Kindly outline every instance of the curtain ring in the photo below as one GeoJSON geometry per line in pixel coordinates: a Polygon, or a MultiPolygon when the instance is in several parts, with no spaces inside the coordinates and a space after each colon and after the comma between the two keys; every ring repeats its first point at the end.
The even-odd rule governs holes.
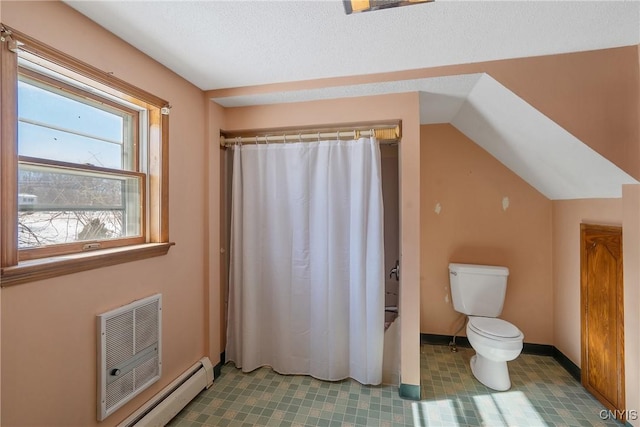
{"type": "Polygon", "coordinates": [[[299,137],[299,142],[303,142],[302,139],[302,137],[300,133],[299,132],[298,139],[299,137]]]}
{"type": "Polygon", "coordinates": [[[283,134],[283,139],[285,145],[287,142],[287,135],[285,134],[283,134]]]}
{"type": "Polygon", "coordinates": [[[337,131],[336,134],[336,138],[339,143],[340,140],[340,131],[337,131]]]}
{"type": "Polygon", "coordinates": [[[240,137],[236,137],[235,140],[236,145],[242,146],[242,142],[240,137]]]}
{"type": "Polygon", "coordinates": [[[317,139],[319,143],[320,141],[320,132],[317,133],[317,139]]]}

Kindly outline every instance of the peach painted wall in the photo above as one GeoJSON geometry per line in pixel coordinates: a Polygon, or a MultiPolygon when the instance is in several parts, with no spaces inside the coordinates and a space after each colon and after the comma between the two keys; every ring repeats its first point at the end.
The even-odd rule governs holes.
{"type": "Polygon", "coordinates": [[[636,45],[618,48],[563,54],[501,60],[386,73],[285,83],[208,91],[211,97],[310,89],[391,81],[486,72],[502,84],[598,152],[635,177],[640,179],[640,130],[637,125],[640,112],[638,102],[640,88],[638,65],[640,51],[636,45]]]}
{"type": "MultiPolygon", "coordinates": [[[[636,361],[640,360],[640,310],[636,310],[640,305],[640,244],[636,244],[632,250],[627,249],[624,256],[628,257],[623,260],[625,267],[625,307],[626,357],[626,392],[627,408],[640,408],[640,370],[636,361]]],[[[623,230],[623,241],[628,235],[628,240],[640,242],[640,186],[623,186],[623,193],[624,204],[623,227],[627,234],[623,230]]],[[[640,45],[638,45],[638,73],[640,79],[640,45]]],[[[636,427],[640,427],[640,419],[630,421],[636,427]]],[[[637,124],[640,134],[640,114],[638,114],[637,124]]],[[[640,107],[640,87],[638,93],[638,104],[640,107]]],[[[638,142],[640,146],[640,137],[638,142]]]]}
{"type": "MultiPolygon", "coordinates": [[[[624,279],[625,351],[625,385],[626,409],[636,409],[640,407],[640,370],[637,362],[640,358],[640,312],[638,308],[640,304],[640,246],[637,242],[640,242],[640,185],[624,185],[623,190],[623,270],[624,279]],[[629,242],[636,242],[635,244],[629,244],[629,242]]],[[[640,419],[628,420],[636,427],[640,425],[640,419]]]]}
{"type": "Polygon", "coordinates": [[[513,323],[522,330],[528,343],[553,344],[551,202],[545,197],[451,125],[442,124],[421,126],[422,162],[422,252],[421,333],[453,335],[460,324],[460,316],[453,308],[450,295],[448,267],[449,262],[507,266],[510,272],[502,318],[513,323]],[[508,198],[508,207],[503,206],[504,197],[508,198]]]}
{"type": "Polygon", "coordinates": [[[638,108],[637,95],[639,91],[638,58],[637,46],[558,55],[524,58],[516,60],[497,61],[486,68],[488,72],[505,86],[599,153],[636,178],[640,180],[640,136],[637,124],[640,112],[638,108]]]}
{"type": "Polygon", "coordinates": [[[118,423],[205,354],[205,308],[206,228],[207,166],[205,130],[206,122],[205,98],[200,90],[60,2],[2,2],[2,22],[58,49],[169,101],[172,105],[170,120],[170,237],[176,244],[165,256],[88,271],[2,289],[1,313],[2,387],[2,426],[87,426],[98,425],[96,418],[96,352],[95,315],[154,293],[163,294],[163,373],[160,381],[100,424],[105,427],[118,423]]]}
{"type": "MultiPolygon", "coordinates": [[[[486,72],[592,148],[635,177],[640,179],[640,71],[640,45],[565,54],[503,60],[376,74],[216,90],[206,93],[211,97],[219,97],[334,87],[350,85],[486,72]]],[[[547,343],[553,343],[575,354],[575,350],[570,350],[578,336],[562,332],[573,329],[555,318],[553,332],[557,336],[549,338],[548,327],[541,327],[546,333],[539,334],[534,331],[533,339],[544,338],[547,343]]],[[[440,285],[426,285],[427,273],[422,271],[422,304],[428,298],[442,299],[447,280],[442,277],[440,285]],[[429,292],[427,286],[436,287],[434,296],[429,292]]],[[[552,311],[552,315],[559,312],[564,313],[564,304],[574,305],[580,302],[564,294],[566,283],[562,283],[557,291],[552,293],[551,303],[560,303],[552,311]]],[[[423,200],[423,219],[428,216],[433,207],[423,200]]],[[[553,240],[554,258],[557,253],[557,240],[563,240],[562,234],[553,240]]],[[[553,272],[552,280],[566,275],[562,270],[553,272]]],[[[422,174],[429,174],[428,169],[422,168],[422,174]]],[[[562,259],[567,255],[560,255],[558,259],[562,259]]],[[[548,288],[545,292],[549,301],[548,288]]],[[[427,305],[422,311],[429,311],[427,305]]],[[[527,340],[533,338],[527,333],[527,340]]],[[[424,226],[429,227],[425,219],[424,226]]]]}
{"type": "MultiPolygon", "coordinates": [[[[557,348],[577,365],[581,367],[580,281],[580,223],[586,223],[623,226],[624,306],[625,316],[624,332],[625,338],[625,369],[626,409],[637,409],[640,402],[640,372],[637,361],[640,357],[640,317],[638,309],[640,302],[640,226],[640,185],[624,185],[622,199],[596,199],[561,201],[553,201],[554,297],[554,341],[557,348]]],[[[639,426],[640,422],[636,420],[628,420],[635,426],[639,426]]]]}
{"type": "MultiPolygon", "coordinates": [[[[2,365],[2,331],[2,300],[1,296],[2,294],[2,290],[0,286],[0,425],[2,424],[1,419],[2,421],[2,393],[1,389],[2,379],[1,369],[2,365]]],[[[2,7],[2,2],[0,2],[0,22],[3,22],[2,7]]],[[[3,238],[0,232],[0,240],[3,238]]],[[[1,201],[0,203],[0,209],[1,207],[1,201]]],[[[0,285],[1,283],[1,277],[0,279],[0,285]]]]}
{"type": "Polygon", "coordinates": [[[581,337],[580,318],[580,223],[587,223],[609,225],[622,225],[622,199],[582,199],[578,200],[553,201],[553,240],[554,268],[553,272],[554,290],[554,344],[562,353],[579,366],[581,365],[581,354],[580,341],[581,337]]]}
{"type": "Polygon", "coordinates": [[[226,285],[226,256],[223,251],[225,246],[223,239],[226,221],[226,217],[223,211],[225,204],[220,202],[224,196],[224,163],[221,154],[222,150],[219,144],[219,135],[224,122],[224,109],[218,105],[205,99],[205,103],[208,114],[207,141],[205,149],[207,161],[207,184],[206,188],[207,210],[205,214],[207,221],[207,233],[208,239],[206,257],[205,270],[207,285],[206,301],[208,301],[208,307],[206,320],[205,339],[208,357],[212,360],[219,360],[225,344],[225,313],[224,308],[226,285]]]}
{"type": "Polygon", "coordinates": [[[400,94],[331,100],[289,104],[282,104],[226,109],[225,123],[227,131],[253,129],[330,125],[334,124],[368,122],[401,119],[403,136],[399,147],[400,167],[400,216],[401,262],[402,278],[400,286],[400,315],[402,319],[400,336],[401,346],[400,362],[401,366],[401,383],[418,387],[420,383],[419,314],[420,288],[420,226],[420,189],[419,98],[417,93],[400,94]]]}

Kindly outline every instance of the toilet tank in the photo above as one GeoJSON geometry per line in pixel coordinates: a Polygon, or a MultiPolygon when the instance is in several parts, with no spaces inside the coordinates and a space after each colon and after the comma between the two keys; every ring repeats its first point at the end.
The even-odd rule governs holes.
{"type": "Polygon", "coordinates": [[[450,287],[454,309],[458,312],[468,315],[490,317],[498,317],[502,311],[506,290],[507,279],[509,272],[507,267],[450,263],[449,267],[450,287]]]}

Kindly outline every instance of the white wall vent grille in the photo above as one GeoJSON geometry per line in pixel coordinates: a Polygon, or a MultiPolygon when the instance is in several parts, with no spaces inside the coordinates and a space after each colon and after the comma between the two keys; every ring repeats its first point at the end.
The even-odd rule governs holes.
{"type": "Polygon", "coordinates": [[[133,302],[127,305],[97,316],[98,346],[98,420],[102,421],[112,413],[160,378],[161,374],[161,314],[162,306],[161,293],[133,302]]]}

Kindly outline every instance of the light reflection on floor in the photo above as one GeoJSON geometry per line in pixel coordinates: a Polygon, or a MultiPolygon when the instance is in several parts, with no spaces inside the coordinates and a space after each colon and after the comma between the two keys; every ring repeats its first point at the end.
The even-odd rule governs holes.
{"type": "Polygon", "coordinates": [[[364,386],[352,380],[333,382],[320,381],[306,376],[280,376],[267,367],[245,374],[230,364],[223,366],[221,375],[210,389],[203,392],[172,420],[168,425],[182,427],[237,426],[242,427],[265,426],[417,427],[500,426],[535,427],[558,426],[580,427],[591,426],[622,426],[614,420],[601,418],[602,405],[597,401],[551,357],[524,354],[509,363],[512,388],[505,392],[496,392],[484,386],[473,378],[468,364],[474,350],[460,347],[458,353],[451,353],[447,346],[421,345],[421,376],[422,400],[417,402],[399,398],[397,386],[364,386]]]}
{"type": "Polygon", "coordinates": [[[602,419],[601,411],[605,408],[593,397],[551,357],[523,354],[515,360],[508,363],[512,388],[505,392],[496,392],[486,387],[473,378],[469,364],[470,358],[475,354],[472,348],[459,347],[457,353],[452,353],[447,346],[422,345],[421,350],[421,373],[422,401],[412,404],[414,426],[525,426],[542,427],[559,425],[580,427],[585,426],[622,426],[613,419],[602,419]]]}

